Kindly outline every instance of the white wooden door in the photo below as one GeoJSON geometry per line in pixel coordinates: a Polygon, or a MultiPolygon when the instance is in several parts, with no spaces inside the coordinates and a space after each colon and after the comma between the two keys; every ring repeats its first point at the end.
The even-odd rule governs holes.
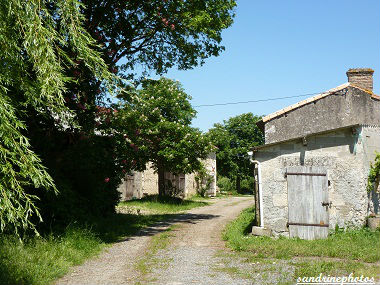
{"type": "Polygon", "coordinates": [[[286,168],[286,172],[288,191],[288,210],[289,214],[288,221],[290,237],[297,237],[309,240],[326,238],[328,234],[329,224],[329,218],[328,183],[327,170],[323,167],[309,166],[295,166],[286,168]]]}

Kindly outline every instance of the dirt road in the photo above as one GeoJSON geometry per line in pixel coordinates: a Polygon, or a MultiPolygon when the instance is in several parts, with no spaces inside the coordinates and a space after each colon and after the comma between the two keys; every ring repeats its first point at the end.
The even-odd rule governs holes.
{"type": "Polygon", "coordinates": [[[118,243],[106,250],[96,258],[88,261],[82,265],[74,268],[69,274],[58,280],[55,284],[179,284],[250,284],[248,280],[232,278],[228,273],[216,271],[217,264],[223,261],[218,257],[218,252],[226,250],[224,243],[221,239],[221,233],[227,223],[238,215],[243,209],[252,205],[254,200],[250,197],[234,197],[230,198],[215,199],[211,205],[194,209],[183,214],[179,214],[169,221],[160,223],[153,227],[142,230],[139,234],[118,243]],[[159,235],[175,224],[175,229],[171,231],[167,241],[168,245],[152,254],[148,251],[151,250],[152,237],[159,235]],[[142,272],[138,265],[142,264],[149,269],[142,272]],[[150,260],[144,261],[148,255],[150,260]]]}

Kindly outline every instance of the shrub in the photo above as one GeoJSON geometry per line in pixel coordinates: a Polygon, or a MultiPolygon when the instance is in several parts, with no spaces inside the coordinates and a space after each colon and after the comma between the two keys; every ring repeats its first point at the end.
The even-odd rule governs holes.
{"type": "Polygon", "coordinates": [[[211,183],[214,181],[214,177],[207,172],[207,171],[203,164],[195,176],[196,185],[197,193],[198,194],[202,197],[204,197],[207,191],[210,190],[211,183]]]}
{"type": "MultiPolygon", "coordinates": [[[[87,222],[94,218],[107,216],[115,211],[115,207],[119,200],[119,194],[117,188],[121,180],[122,173],[115,162],[114,143],[113,138],[96,136],[90,137],[85,139],[71,138],[71,134],[66,134],[62,133],[46,138],[46,143],[52,146],[40,145],[41,149],[37,150],[52,176],[59,191],[57,195],[40,191],[37,195],[41,198],[37,204],[40,209],[45,223],[39,226],[49,227],[49,225],[57,225],[64,226],[75,221],[87,222]],[[70,139],[74,141],[70,143],[70,139]]],[[[33,189],[34,194],[37,190],[33,189]]]]}
{"type": "Polygon", "coordinates": [[[230,179],[226,177],[219,177],[217,181],[217,185],[220,189],[221,191],[230,192],[234,192],[235,190],[234,186],[230,179]]]}
{"type": "Polygon", "coordinates": [[[368,178],[368,180],[367,191],[370,192],[377,189],[375,189],[375,188],[379,182],[380,176],[380,153],[376,152],[376,156],[374,164],[371,164],[370,171],[368,178]]]}
{"type": "Polygon", "coordinates": [[[241,193],[253,193],[254,191],[254,183],[255,181],[253,177],[249,177],[244,179],[241,181],[241,193]]]}

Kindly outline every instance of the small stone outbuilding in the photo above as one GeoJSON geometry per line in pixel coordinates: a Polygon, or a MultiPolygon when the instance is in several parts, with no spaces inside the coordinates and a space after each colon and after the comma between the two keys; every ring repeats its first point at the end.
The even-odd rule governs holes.
{"type": "MultiPolygon", "coordinates": [[[[158,175],[154,170],[151,163],[148,163],[145,171],[140,172],[134,171],[125,177],[118,189],[120,193],[121,201],[136,199],[140,199],[145,196],[158,194],[158,175]]],[[[180,197],[185,198],[191,197],[197,193],[197,183],[195,177],[197,173],[183,174],[175,175],[169,172],[165,172],[165,183],[170,185],[176,188],[176,191],[180,197]]],[[[209,175],[212,175],[212,182],[206,194],[209,196],[216,196],[216,157],[215,153],[210,153],[206,159],[202,161],[209,175]]]]}
{"type": "Polygon", "coordinates": [[[253,161],[255,165],[256,187],[259,193],[256,205],[257,211],[256,222],[258,226],[253,228],[253,234],[279,235],[308,239],[325,238],[329,230],[337,227],[364,226],[370,210],[379,215],[379,197],[375,192],[370,200],[366,187],[370,165],[374,160],[376,151],[380,151],[380,96],[373,94],[373,69],[351,69],[347,72],[348,82],[333,89],[290,106],[262,118],[258,125],[265,135],[265,145],[255,148],[253,152],[253,161]]]}

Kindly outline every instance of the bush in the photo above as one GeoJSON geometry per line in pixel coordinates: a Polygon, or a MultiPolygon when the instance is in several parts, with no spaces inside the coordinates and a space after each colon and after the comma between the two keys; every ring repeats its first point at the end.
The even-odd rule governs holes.
{"type": "Polygon", "coordinates": [[[214,180],[214,177],[208,173],[206,169],[202,163],[202,167],[200,168],[195,176],[196,186],[198,196],[199,194],[201,197],[205,197],[206,193],[210,190],[211,184],[214,180]]]}
{"type": "MultiPolygon", "coordinates": [[[[220,176],[217,181],[217,185],[220,189],[220,191],[230,192],[233,193],[237,193],[236,191],[235,184],[236,182],[227,177],[222,177],[220,176]]],[[[241,180],[240,189],[240,193],[253,193],[254,191],[254,179],[253,177],[249,177],[241,180]]]]}
{"type": "Polygon", "coordinates": [[[119,199],[119,193],[117,189],[122,177],[122,173],[115,162],[114,143],[113,138],[97,136],[82,138],[76,137],[72,134],[56,133],[53,136],[45,137],[46,145],[37,144],[41,148],[37,150],[52,177],[59,191],[57,195],[34,189],[30,190],[40,198],[37,203],[45,223],[40,224],[40,229],[47,228],[52,225],[65,226],[75,221],[83,222],[87,222],[100,217],[104,217],[114,212],[119,199]]]}
{"type": "Polygon", "coordinates": [[[225,177],[218,177],[217,184],[217,185],[220,189],[220,191],[231,192],[235,192],[235,188],[233,184],[229,178],[225,177]]]}
{"type": "Polygon", "coordinates": [[[376,191],[375,187],[377,187],[379,182],[380,176],[380,153],[376,152],[376,156],[375,160],[373,164],[371,162],[369,177],[368,175],[368,180],[367,189],[368,193],[369,193],[374,190],[376,191]]]}
{"type": "Polygon", "coordinates": [[[244,179],[241,181],[241,193],[254,193],[254,185],[255,181],[253,177],[249,177],[244,179]]]}

